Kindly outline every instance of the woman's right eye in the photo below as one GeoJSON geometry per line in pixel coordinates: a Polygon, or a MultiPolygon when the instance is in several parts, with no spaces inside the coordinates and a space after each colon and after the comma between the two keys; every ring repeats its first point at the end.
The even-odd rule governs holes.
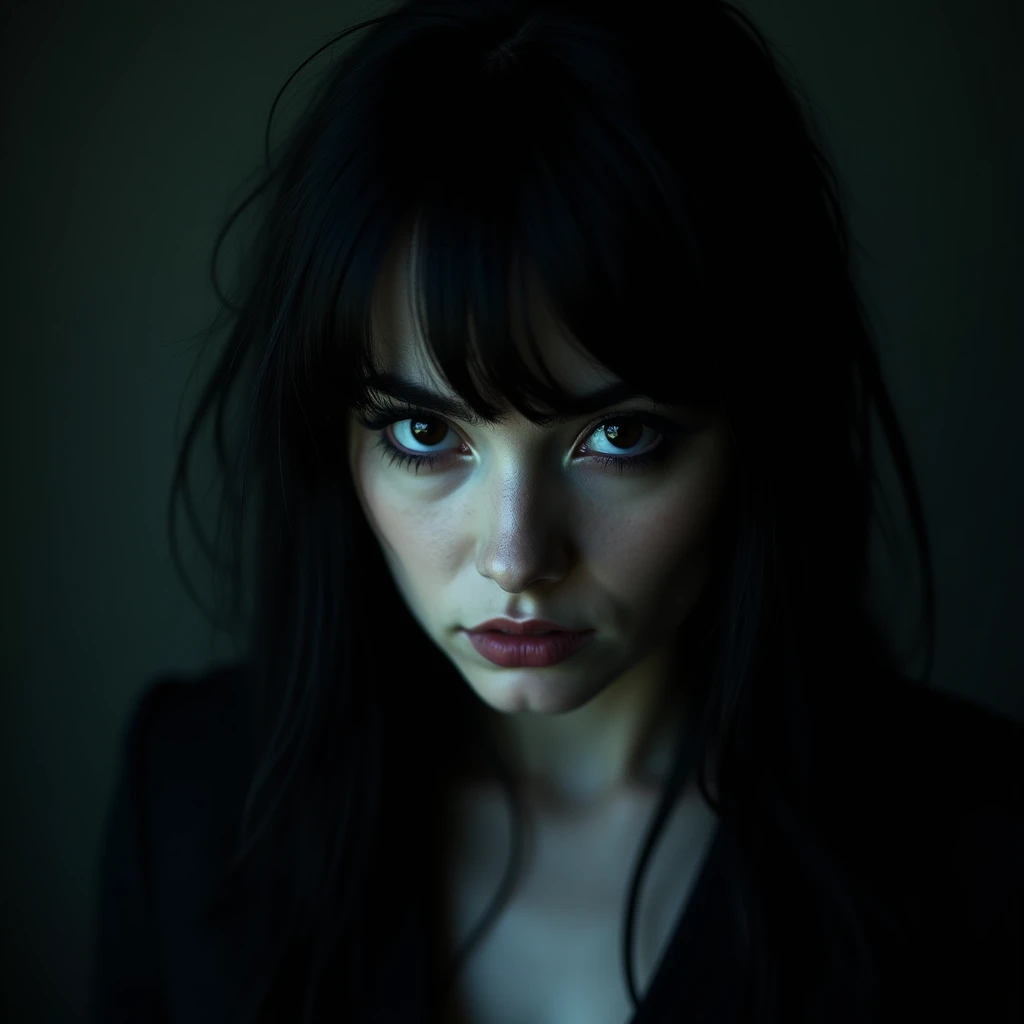
{"type": "Polygon", "coordinates": [[[417,409],[402,418],[393,414],[372,418],[358,417],[361,424],[368,429],[378,432],[376,446],[389,461],[389,465],[407,466],[418,473],[421,468],[430,468],[448,453],[457,449],[441,449],[436,454],[431,452],[419,453],[406,447],[410,443],[427,445],[441,443],[447,431],[455,431],[448,423],[434,414],[417,409]],[[398,433],[400,447],[387,436],[394,432],[392,428],[399,425],[403,428],[398,433]],[[403,435],[408,433],[408,441],[403,435]]]}

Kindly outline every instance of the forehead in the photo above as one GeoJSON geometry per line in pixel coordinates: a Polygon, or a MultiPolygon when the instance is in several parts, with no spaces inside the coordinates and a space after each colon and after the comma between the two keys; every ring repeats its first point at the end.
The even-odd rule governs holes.
{"type": "MultiPolygon", "coordinates": [[[[375,361],[386,371],[399,371],[437,390],[446,390],[430,363],[426,342],[416,318],[413,304],[417,253],[417,237],[414,231],[404,233],[392,248],[385,260],[374,297],[372,350],[375,361]]],[[[530,321],[546,368],[563,391],[570,396],[581,396],[618,382],[619,378],[592,360],[577,344],[567,329],[560,325],[541,296],[542,290],[534,279],[527,290],[530,321]]],[[[510,302],[513,334],[517,341],[518,350],[532,373],[541,377],[541,372],[525,340],[517,302],[510,302]]],[[[470,336],[474,338],[473,323],[469,323],[470,336]]]]}

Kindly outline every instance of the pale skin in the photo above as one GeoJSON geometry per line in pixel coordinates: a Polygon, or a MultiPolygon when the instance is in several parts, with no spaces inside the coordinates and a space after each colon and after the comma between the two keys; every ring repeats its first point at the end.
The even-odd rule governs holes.
{"type": "MultiPolygon", "coordinates": [[[[482,426],[433,416],[429,445],[418,439],[407,419],[384,430],[393,444],[409,453],[442,455],[432,468],[392,464],[375,447],[376,435],[349,416],[349,467],[364,513],[410,612],[488,709],[493,709],[497,735],[538,808],[582,822],[657,790],[670,759],[676,721],[685,708],[685,664],[674,663],[674,636],[707,583],[711,569],[710,531],[720,510],[731,464],[730,432],[722,419],[694,416],[693,410],[634,399],[618,403],[606,412],[650,409],[695,427],[661,463],[620,474],[577,452],[585,441],[590,453],[620,454],[603,434],[603,411],[569,423],[540,427],[513,412],[506,423],[482,426]],[[565,662],[543,668],[500,668],[476,653],[462,630],[499,615],[546,618],[596,632],[588,646],[565,662]]],[[[410,304],[415,235],[394,248],[375,300],[376,352],[381,364],[443,394],[452,394],[429,365],[410,304]]],[[[572,348],[545,309],[536,307],[535,326],[546,364],[567,393],[585,394],[617,379],[572,348]]],[[[622,457],[649,450],[660,441],[659,431],[647,427],[622,457]]]]}

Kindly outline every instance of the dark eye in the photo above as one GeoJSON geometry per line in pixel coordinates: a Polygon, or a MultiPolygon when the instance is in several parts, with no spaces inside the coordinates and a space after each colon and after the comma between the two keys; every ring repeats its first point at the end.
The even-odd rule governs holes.
{"type": "Polygon", "coordinates": [[[439,449],[435,446],[440,444],[448,433],[452,432],[452,428],[444,421],[435,416],[418,415],[407,419],[393,421],[389,427],[401,446],[411,448],[414,454],[418,454],[415,445],[426,446],[431,450],[422,454],[433,455],[450,449],[439,449]]]}
{"type": "Polygon", "coordinates": [[[597,454],[607,454],[630,455],[630,449],[641,447],[646,431],[648,447],[652,436],[658,436],[660,432],[635,417],[623,416],[600,423],[590,434],[586,442],[587,449],[597,454]]]}

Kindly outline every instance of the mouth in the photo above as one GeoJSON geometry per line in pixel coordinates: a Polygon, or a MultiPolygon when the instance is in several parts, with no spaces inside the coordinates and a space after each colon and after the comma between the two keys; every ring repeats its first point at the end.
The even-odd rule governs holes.
{"type": "Polygon", "coordinates": [[[594,629],[578,631],[562,629],[547,629],[542,631],[506,629],[484,623],[481,629],[467,631],[470,643],[479,655],[502,668],[548,668],[566,660],[576,654],[593,638],[594,629]]]}

